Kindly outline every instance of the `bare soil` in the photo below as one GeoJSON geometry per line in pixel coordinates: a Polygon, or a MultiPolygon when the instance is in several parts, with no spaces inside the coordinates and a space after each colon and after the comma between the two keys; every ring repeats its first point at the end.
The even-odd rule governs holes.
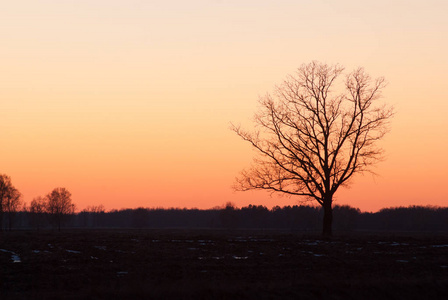
{"type": "Polygon", "coordinates": [[[448,235],[402,234],[396,235],[363,234],[338,236],[324,240],[318,235],[291,234],[279,232],[187,230],[68,230],[60,233],[49,231],[38,232],[30,231],[0,233],[0,299],[231,299],[448,299],[448,235]]]}

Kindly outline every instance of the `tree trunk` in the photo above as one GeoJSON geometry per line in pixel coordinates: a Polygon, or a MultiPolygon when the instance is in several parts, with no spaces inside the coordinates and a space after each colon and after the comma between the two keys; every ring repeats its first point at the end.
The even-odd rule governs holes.
{"type": "Polygon", "coordinates": [[[332,222],[333,218],[332,211],[332,203],[331,198],[330,200],[324,201],[324,205],[323,206],[324,210],[323,227],[322,235],[326,237],[328,237],[332,236],[332,222]]]}

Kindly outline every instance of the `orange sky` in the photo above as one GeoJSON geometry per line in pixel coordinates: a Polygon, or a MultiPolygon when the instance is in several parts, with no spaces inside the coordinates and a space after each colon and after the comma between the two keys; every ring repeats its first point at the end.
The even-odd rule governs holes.
{"type": "Polygon", "coordinates": [[[272,196],[264,192],[234,193],[231,188],[234,179],[242,169],[250,165],[254,152],[228,128],[231,122],[251,127],[251,118],[258,108],[257,100],[303,63],[313,60],[344,65],[349,70],[362,65],[373,77],[384,76],[390,84],[384,92],[385,100],[395,106],[397,113],[392,122],[392,131],[382,142],[387,159],[374,170],[380,175],[374,178],[368,174],[356,177],[350,189],[339,190],[336,203],[351,205],[372,212],[383,207],[406,205],[447,205],[448,135],[448,77],[448,25],[446,1],[354,1],[211,0],[207,1],[61,0],[23,1],[2,2],[0,12],[0,138],[0,173],[8,174],[27,202],[60,186],[71,191],[78,208],[102,204],[108,209],[131,207],[186,207],[211,208],[232,200],[236,205],[261,204],[267,206],[297,204],[300,199],[272,196]]]}

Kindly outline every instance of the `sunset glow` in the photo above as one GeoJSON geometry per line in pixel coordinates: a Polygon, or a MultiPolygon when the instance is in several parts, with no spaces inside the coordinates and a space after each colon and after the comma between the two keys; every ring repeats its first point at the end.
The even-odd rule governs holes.
{"type": "Polygon", "coordinates": [[[367,174],[355,177],[350,187],[339,190],[336,204],[348,204],[364,211],[376,211],[384,207],[416,205],[447,206],[448,136],[448,58],[448,2],[439,0],[417,1],[295,1],[245,0],[139,1],[135,0],[93,1],[5,1],[0,11],[1,64],[0,81],[0,173],[9,175],[27,204],[35,197],[49,193],[54,187],[64,187],[70,191],[78,209],[101,204],[107,209],[143,207],[181,207],[206,209],[232,202],[240,207],[255,204],[269,207],[300,204],[300,198],[279,197],[265,192],[233,192],[232,186],[240,171],[249,166],[256,153],[229,128],[231,122],[251,129],[253,115],[258,109],[258,97],[269,92],[300,65],[315,60],[331,64],[340,63],[348,72],[361,65],[373,77],[384,76],[388,83],[383,100],[394,106],[396,113],[391,123],[391,131],[381,142],[386,157],[374,170],[378,175],[367,174]]]}

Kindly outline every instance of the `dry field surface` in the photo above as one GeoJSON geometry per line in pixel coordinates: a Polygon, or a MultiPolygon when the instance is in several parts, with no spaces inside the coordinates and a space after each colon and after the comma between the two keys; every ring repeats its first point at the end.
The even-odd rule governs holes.
{"type": "Polygon", "coordinates": [[[0,232],[0,299],[231,299],[448,299],[448,235],[387,235],[369,234],[343,235],[324,240],[317,235],[289,234],[277,232],[190,230],[67,230],[60,233],[49,231],[0,232]]]}

